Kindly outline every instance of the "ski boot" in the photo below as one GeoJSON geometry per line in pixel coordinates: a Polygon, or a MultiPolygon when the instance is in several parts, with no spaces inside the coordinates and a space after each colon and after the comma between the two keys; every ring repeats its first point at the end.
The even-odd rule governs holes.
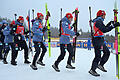
{"type": "Polygon", "coordinates": [[[95,70],[91,70],[88,72],[92,75],[98,77],[96,76],[100,76],[100,74],[98,74],[95,70]]]}
{"type": "Polygon", "coordinates": [[[71,66],[73,65],[67,64],[66,68],[71,69],[75,69],[75,67],[71,66]]]}
{"type": "Polygon", "coordinates": [[[37,69],[36,65],[31,64],[30,66],[33,70],[37,70],[38,68],[37,69]]]}
{"type": "Polygon", "coordinates": [[[15,61],[11,61],[11,65],[17,66],[15,65],[17,65],[17,62],[15,61]]]}
{"type": "Polygon", "coordinates": [[[25,60],[24,63],[26,64],[30,64],[31,62],[27,60],[25,60]]]}
{"type": "Polygon", "coordinates": [[[104,69],[106,68],[102,67],[104,66],[98,65],[98,69],[99,69],[104,72],[106,72],[108,71],[104,69]]]}
{"type": "Polygon", "coordinates": [[[42,66],[46,66],[45,65],[42,61],[39,61],[36,63],[42,66]]]}
{"type": "Polygon", "coordinates": [[[3,58],[3,63],[6,64],[8,64],[8,62],[4,59],[3,58]]]}
{"type": "Polygon", "coordinates": [[[59,67],[58,69],[58,65],[57,67],[54,63],[52,66],[53,67],[55,71],[60,72],[59,67]]]}
{"type": "Polygon", "coordinates": [[[0,61],[4,60],[2,59],[4,58],[0,58],[0,61]]]}

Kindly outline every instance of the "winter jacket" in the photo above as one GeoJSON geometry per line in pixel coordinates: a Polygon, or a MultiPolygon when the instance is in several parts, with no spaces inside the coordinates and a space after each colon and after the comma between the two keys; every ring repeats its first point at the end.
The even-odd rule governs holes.
{"type": "Polygon", "coordinates": [[[5,36],[3,34],[4,27],[2,27],[4,26],[0,27],[0,42],[4,43],[4,40],[5,36]]]}
{"type": "MultiPolygon", "coordinates": [[[[103,35],[100,35],[100,36],[95,36],[95,34],[97,34],[98,32],[94,32],[94,37],[93,37],[93,45],[95,48],[99,48],[104,45],[104,34],[103,33],[105,33],[111,31],[114,27],[113,25],[107,24],[106,26],[104,24],[103,21],[105,20],[102,17],[97,17],[96,19],[93,20],[94,24],[95,27],[99,29],[97,31],[100,31],[100,33],[102,33],[103,35]]],[[[96,31],[96,30],[93,30],[96,31]]],[[[94,28],[95,29],[95,28],[94,28]]]]}
{"type": "MultiPolygon", "coordinates": [[[[35,19],[35,22],[34,20],[32,29],[33,33],[33,41],[36,42],[43,42],[43,25],[42,20],[35,19]]],[[[44,30],[47,31],[47,30],[48,29],[44,30]]]]}
{"type": "MultiPolygon", "coordinates": [[[[17,26],[23,26],[24,27],[24,34],[25,34],[29,33],[25,31],[25,27],[23,25],[23,23],[19,23],[18,21],[15,21],[15,24],[17,25],[13,26],[13,30],[16,32],[17,28],[17,26]]],[[[16,36],[20,35],[23,41],[24,39],[25,41],[25,35],[18,34],[16,33],[16,35],[14,36],[16,36]]]]}
{"type": "Polygon", "coordinates": [[[4,29],[3,33],[5,36],[4,43],[13,43],[14,41],[14,37],[11,33],[11,29],[10,26],[6,26],[4,29]]]}
{"type": "Polygon", "coordinates": [[[68,35],[61,35],[60,38],[60,44],[70,44],[70,36],[75,36],[75,32],[70,30],[73,28],[71,26],[71,29],[69,29],[70,22],[67,17],[64,17],[62,20],[62,26],[63,32],[61,33],[70,34],[68,35]]]}
{"type": "Polygon", "coordinates": [[[104,34],[102,34],[110,31],[114,28],[113,25],[107,25],[105,26],[103,22],[105,20],[101,17],[97,17],[97,18],[93,20],[94,24],[94,37],[104,37],[104,34]]]}

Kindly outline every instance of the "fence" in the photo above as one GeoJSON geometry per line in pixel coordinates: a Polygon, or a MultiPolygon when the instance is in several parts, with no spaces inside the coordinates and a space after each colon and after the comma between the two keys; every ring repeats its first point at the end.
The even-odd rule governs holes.
{"type": "MultiPolygon", "coordinates": [[[[76,47],[79,48],[89,48],[87,47],[93,48],[93,47],[92,43],[89,43],[89,44],[86,42],[77,42],[76,47]]],[[[60,47],[60,43],[58,42],[51,42],[51,47],[60,47]]],[[[108,48],[114,48],[114,43],[105,43],[108,48]]],[[[48,43],[46,42],[45,43],[45,44],[48,48],[48,43]]]]}

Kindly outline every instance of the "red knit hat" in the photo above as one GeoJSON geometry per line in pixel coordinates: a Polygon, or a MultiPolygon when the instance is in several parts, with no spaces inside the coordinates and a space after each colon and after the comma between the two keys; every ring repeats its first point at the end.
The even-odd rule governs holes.
{"type": "Polygon", "coordinates": [[[97,17],[100,16],[106,15],[105,11],[101,10],[100,9],[97,13],[97,17]]]}
{"type": "Polygon", "coordinates": [[[72,14],[71,13],[67,13],[66,16],[68,18],[73,18],[72,14]]]}
{"type": "Polygon", "coordinates": [[[39,18],[41,16],[45,16],[41,13],[37,13],[37,17],[39,18]]]}
{"type": "Polygon", "coordinates": [[[21,16],[19,16],[18,20],[21,21],[19,20],[23,20],[24,22],[24,18],[21,16]]]}
{"type": "Polygon", "coordinates": [[[10,23],[13,25],[15,25],[15,21],[14,20],[10,23]]]}

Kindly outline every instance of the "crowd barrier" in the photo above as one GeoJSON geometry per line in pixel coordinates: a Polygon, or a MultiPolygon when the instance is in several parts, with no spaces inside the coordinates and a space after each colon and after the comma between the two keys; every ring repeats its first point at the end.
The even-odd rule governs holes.
{"type": "MultiPolygon", "coordinates": [[[[93,48],[93,47],[92,43],[82,42],[77,42],[76,47],[79,48],[89,48],[87,47],[92,48],[93,48]]],[[[51,47],[60,47],[60,43],[58,42],[51,42],[51,47]]],[[[114,43],[105,43],[108,48],[114,48],[114,43]]],[[[48,43],[46,42],[45,43],[45,44],[48,48],[48,43]]],[[[71,42],[71,44],[72,44],[72,43],[71,42]]]]}

